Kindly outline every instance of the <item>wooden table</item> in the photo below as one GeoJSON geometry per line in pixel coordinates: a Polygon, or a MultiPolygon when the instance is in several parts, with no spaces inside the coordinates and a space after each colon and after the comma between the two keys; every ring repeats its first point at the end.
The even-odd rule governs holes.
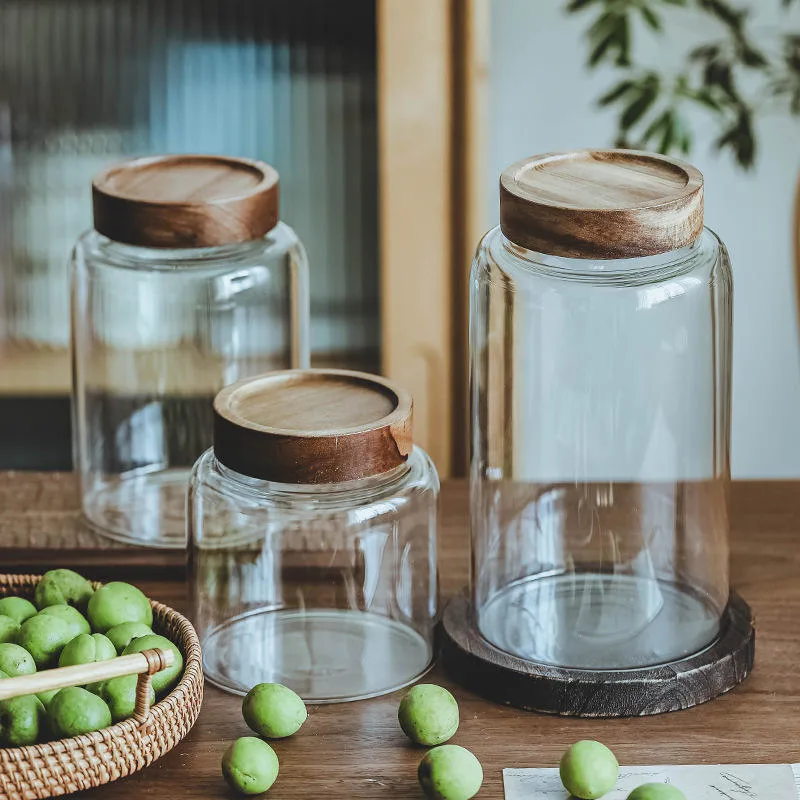
{"type": "MultiPolygon", "coordinates": [[[[453,741],[472,749],[484,765],[485,781],[479,798],[502,798],[502,768],[554,766],[568,744],[580,738],[598,738],[612,747],[623,764],[698,763],[789,763],[800,760],[800,482],[735,482],[732,494],[733,551],[732,574],[736,586],[754,608],[758,627],[756,670],[739,689],[702,707],[658,717],[603,721],[540,716],[493,705],[457,688],[436,668],[427,679],[450,687],[460,703],[462,724],[453,741]]],[[[314,798],[422,798],[414,773],[423,751],[408,744],[396,723],[397,694],[372,701],[311,708],[308,722],[297,737],[274,744],[281,763],[281,776],[267,797],[279,800],[314,798]]],[[[229,796],[219,773],[219,760],[229,741],[248,732],[239,714],[239,701],[209,687],[199,721],[190,736],[169,755],[140,774],[95,791],[93,796],[111,800],[229,796]]],[[[15,558],[23,557],[29,564],[41,556],[43,565],[53,557],[52,547],[88,535],[77,522],[73,482],[67,475],[0,475],[0,549],[14,538],[15,558]],[[22,553],[19,538],[23,534],[45,539],[50,551],[22,553]]],[[[467,492],[464,483],[445,483],[442,496],[441,585],[445,599],[467,582],[467,492]]],[[[181,610],[187,610],[186,586],[179,576],[151,578],[141,574],[142,564],[131,562],[138,583],[148,594],[181,610]]],[[[91,572],[102,572],[102,560],[96,552],[91,572]]],[[[107,559],[119,569],[124,552],[107,559]]],[[[4,570],[11,563],[7,551],[0,550],[4,570]]]]}

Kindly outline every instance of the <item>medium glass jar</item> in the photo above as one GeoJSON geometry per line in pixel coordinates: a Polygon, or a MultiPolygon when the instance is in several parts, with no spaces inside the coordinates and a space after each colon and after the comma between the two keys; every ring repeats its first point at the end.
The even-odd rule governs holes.
{"type": "Polygon", "coordinates": [[[94,178],[94,229],[84,234],[75,247],[71,261],[72,306],[74,449],[85,518],[102,533],[119,540],[156,547],[185,547],[186,486],[193,462],[212,442],[212,399],[222,386],[264,370],[308,366],[308,270],[304,248],[293,231],[278,219],[278,174],[262,162],[207,156],[171,156],[138,159],[120,164],[94,178]]]}
{"type": "Polygon", "coordinates": [[[703,227],[703,180],[696,168],[667,158],[629,151],[579,151],[528,159],[507,169],[501,177],[501,225],[487,234],[478,248],[471,275],[471,388],[473,408],[471,459],[473,577],[471,590],[475,618],[482,636],[502,651],[541,664],[589,670],[621,670],[667,663],[697,652],[716,640],[729,595],[727,494],[729,479],[731,380],[732,279],[727,250],[714,233],[703,227]]]}
{"type": "Polygon", "coordinates": [[[439,481],[431,459],[411,442],[411,397],[403,390],[376,376],[337,370],[282,371],[239,382],[221,391],[215,401],[214,446],[197,461],[191,481],[188,520],[194,620],[203,646],[205,675],[214,685],[242,695],[258,682],[280,682],[292,688],[307,702],[320,703],[361,699],[389,692],[415,681],[432,663],[434,626],[437,616],[436,523],[439,481]]]}

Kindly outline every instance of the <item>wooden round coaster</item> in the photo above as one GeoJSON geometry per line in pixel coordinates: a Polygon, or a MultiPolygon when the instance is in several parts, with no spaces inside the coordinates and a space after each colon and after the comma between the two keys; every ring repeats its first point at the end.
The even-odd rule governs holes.
{"type": "Polygon", "coordinates": [[[495,648],[479,632],[470,601],[465,594],[453,598],[445,609],[442,625],[442,663],[450,675],[463,686],[493,701],[527,710],[569,716],[592,717],[626,717],[650,715],[688,708],[703,703],[731,690],[749,675],[754,665],[755,645],[755,629],[750,606],[733,591],[723,619],[721,635],[714,644],[699,653],[665,665],[619,671],[591,671],[561,668],[530,662],[495,648]]]}

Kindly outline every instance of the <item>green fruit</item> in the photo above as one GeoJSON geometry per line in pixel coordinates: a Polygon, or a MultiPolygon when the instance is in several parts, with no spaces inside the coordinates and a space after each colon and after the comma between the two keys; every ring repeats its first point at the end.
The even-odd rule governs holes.
{"type": "Polygon", "coordinates": [[[0,670],[10,677],[14,677],[33,674],[37,671],[33,657],[22,647],[18,645],[10,643],[0,644],[0,670]]]}
{"type": "MultiPolygon", "coordinates": [[[[130,675],[111,679],[100,684],[97,693],[107,704],[110,710],[113,722],[117,723],[132,716],[134,712],[138,679],[138,675],[130,675]]],[[[150,697],[151,704],[155,702],[155,693],[151,686],[150,697]]]]}
{"type": "Polygon", "coordinates": [[[149,601],[141,591],[132,585],[122,582],[111,582],[98,589],[90,599],[88,607],[88,617],[93,630],[104,634],[111,628],[126,622],[139,622],[152,627],[152,609],[149,601]]]}
{"type": "Polygon", "coordinates": [[[570,794],[581,800],[596,800],[611,791],[615,786],[618,778],[619,768],[618,762],[611,750],[599,742],[584,739],[572,745],[563,756],[560,763],[560,775],[563,785],[570,794]]]}
{"type": "Polygon", "coordinates": [[[14,619],[7,616],[0,616],[0,643],[11,642],[15,642],[19,632],[20,624],[14,619]]]}
{"type": "Polygon", "coordinates": [[[109,629],[106,634],[108,638],[113,644],[116,650],[120,655],[133,639],[153,633],[152,629],[149,626],[139,622],[125,622],[109,629]]]}
{"type": "Polygon", "coordinates": [[[46,714],[44,706],[34,694],[0,701],[0,746],[9,747],[18,747],[32,745],[38,741],[46,723],[46,714]]]}
{"type": "Polygon", "coordinates": [[[667,784],[649,783],[636,788],[633,792],[629,794],[627,800],[686,800],[684,793],[675,787],[667,784]]]}
{"type": "Polygon", "coordinates": [[[265,793],[274,783],[278,776],[279,764],[277,756],[269,744],[256,737],[241,737],[226,750],[222,760],[222,773],[229,786],[240,793],[248,795],[265,793]]]}
{"type": "Polygon", "coordinates": [[[50,703],[47,714],[51,729],[57,738],[67,738],[99,730],[111,725],[111,713],[105,702],[98,696],[78,687],[64,688],[57,693],[50,703]]]}
{"type": "Polygon", "coordinates": [[[60,689],[56,689],[37,693],[37,696],[42,703],[44,705],[45,709],[49,709],[50,704],[53,698],[59,693],[60,689]]]}
{"type": "Polygon", "coordinates": [[[266,738],[284,738],[295,734],[307,719],[307,710],[303,700],[293,691],[284,685],[273,683],[261,683],[252,688],[243,700],[242,711],[245,722],[253,731],[266,738]]]}
{"type": "Polygon", "coordinates": [[[64,621],[69,627],[71,633],[70,640],[82,634],[88,634],[92,631],[88,622],[82,614],[74,607],[67,605],[55,605],[44,608],[37,616],[48,616],[55,617],[64,621]]]}
{"type": "Polygon", "coordinates": [[[85,611],[93,590],[90,583],[78,573],[68,569],[55,569],[46,573],[36,587],[34,599],[36,605],[40,610],[50,606],[65,604],[74,606],[80,610],[85,611]]]}
{"type": "Polygon", "coordinates": [[[17,642],[30,653],[39,669],[55,666],[61,651],[73,637],[71,627],[67,622],[55,616],[38,614],[22,623],[18,636],[17,642]]]}
{"type": "Polygon", "coordinates": [[[402,699],[398,711],[398,719],[403,732],[415,743],[431,746],[442,744],[451,738],[457,731],[459,724],[459,709],[456,701],[452,694],[441,686],[430,684],[420,684],[413,687],[402,699]]]}
{"type": "Polygon", "coordinates": [[[178,681],[183,670],[183,656],[175,644],[165,637],[155,634],[151,634],[133,639],[123,652],[123,656],[151,649],[173,650],[175,656],[175,660],[172,666],[152,676],[152,684],[157,696],[161,697],[172,689],[178,681]]]}
{"type": "Polygon", "coordinates": [[[81,634],[69,642],[60,654],[59,666],[64,667],[97,662],[115,658],[117,654],[115,648],[108,638],[101,634],[81,634]]]}
{"type": "Polygon", "coordinates": [[[427,796],[433,800],[470,800],[479,790],[483,781],[483,772],[480,762],[469,750],[457,745],[442,745],[429,750],[420,763],[418,770],[418,778],[421,786],[427,796]]]}
{"type": "Polygon", "coordinates": [[[36,607],[29,600],[19,597],[5,597],[0,600],[0,615],[12,618],[20,624],[37,613],[36,607]]]}

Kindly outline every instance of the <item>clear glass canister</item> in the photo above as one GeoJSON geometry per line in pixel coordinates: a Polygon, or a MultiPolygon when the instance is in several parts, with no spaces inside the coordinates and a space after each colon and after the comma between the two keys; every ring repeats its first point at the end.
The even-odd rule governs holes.
{"type": "Polygon", "coordinates": [[[629,151],[578,151],[529,159],[506,170],[501,177],[501,225],[487,234],[477,250],[471,277],[472,506],[471,519],[473,558],[472,600],[480,633],[499,649],[538,663],[578,669],[617,670],[661,664],[698,652],[716,639],[729,595],[727,494],[729,478],[731,379],[732,275],[724,244],[703,225],[703,180],[696,168],[668,158],[629,151]]]}
{"type": "Polygon", "coordinates": [[[307,702],[336,702],[376,696],[411,683],[428,669],[434,655],[433,640],[437,611],[436,522],[439,481],[431,459],[411,439],[411,398],[405,391],[376,376],[337,370],[279,371],[225,388],[215,399],[214,446],[197,461],[191,481],[188,518],[194,621],[203,645],[205,677],[223,689],[242,695],[258,682],[280,682],[292,688],[307,702]]]}
{"type": "Polygon", "coordinates": [[[193,463],[212,441],[212,399],[224,385],[265,370],[304,367],[308,364],[308,270],[304,248],[291,228],[278,220],[278,174],[263,162],[207,156],[170,156],[129,160],[99,175],[93,181],[94,227],[79,239],[71,263],[72,299],[74,450],[85,516],[94,527],[114,539],[157,547],[185,547],[185,490],[193,463]]]}

